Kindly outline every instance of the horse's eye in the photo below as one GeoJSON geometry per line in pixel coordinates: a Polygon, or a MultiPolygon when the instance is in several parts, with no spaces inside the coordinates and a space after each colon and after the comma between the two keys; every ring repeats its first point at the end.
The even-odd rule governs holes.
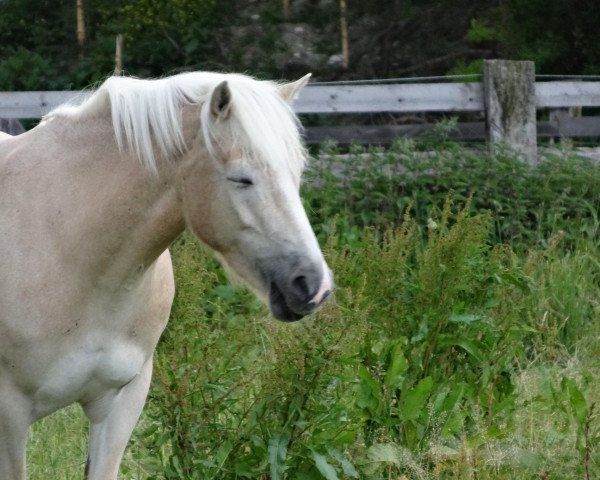
{"type": "Polygon", "coordinates": [[[241,176],[237,177],[227,177],[227,180],[232,182],[236,184],[238,188],[246,188],[250,187],[254,185],[254,183],[251,178],[245,176],[241,176]]]}

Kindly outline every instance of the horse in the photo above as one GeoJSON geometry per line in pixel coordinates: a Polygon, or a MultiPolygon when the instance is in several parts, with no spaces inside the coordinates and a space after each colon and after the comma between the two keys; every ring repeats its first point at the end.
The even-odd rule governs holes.
{"type": "Polygon", "coordinates": [[[191,72],[149,81],[130,77],[111,77],[81,101],[61,106],[46,115],[36,127],[18,136],[1,135],[0,144],[0,480],[23,480],[26,476],[25,448],[28,429],[35,421],[75,402],[81,405],[90,425],[85,477],[90,480],[116,479],[124,451],[145,402],[151,380],[153,352],[168,320],[175,290],[169,244],[188,227],[218,258],[224,267],[268,305],[275,319],[293,322],[317,310],[334,289],[333,278],[300,200],[299,187],[307,157],[300,124],[291,106],[309,76],[292,83],[263,82],[241,74],[191,72]]]}

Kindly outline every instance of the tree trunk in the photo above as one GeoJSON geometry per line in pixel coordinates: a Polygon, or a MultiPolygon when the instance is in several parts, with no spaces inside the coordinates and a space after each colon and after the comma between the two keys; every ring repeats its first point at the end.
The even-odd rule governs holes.
{"type": "Polygon", "coordinates": [[[79,49],[79,59],[81,60],[83,57],[84,48],[86,41],[86,34],[84,18],[84,5],[83,0],[76,0],[77,34],[77,38],[79,49]]]}
{"type": "Polygon", "coordinates": [[[119,33],[116,37],[115,60],[115,66],[114,75],[119,76],[123,75],[123,62],[122,58],[123,50],[123,35],[119,33]]]}
{"type": "Polygon", "coordinates": [[[290,17],[290,0],[283,0],[283,16],[285,21],[289,21],[290,17]]]}
{"type": "Polygon", "coordinates": [[[340,21],[341,37],[342,59],[342,66],[346,71],[349,67],[349,43],[348,34],[347,11],[347,4],[346,0],[340,0],[340,21]]]}

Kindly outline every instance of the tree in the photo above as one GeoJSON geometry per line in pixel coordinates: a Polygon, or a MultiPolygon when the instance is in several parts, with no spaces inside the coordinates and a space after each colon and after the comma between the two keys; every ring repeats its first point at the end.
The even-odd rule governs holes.
{"type": "Polygon", "coordinates": [[[598,26],[598,3],[588,0],[574,0],[567,2],[560,0],[507,0],[501,7],[501,40],[508,55],[516,58],[533,60],[536,64],[536,71],[555,74],[600,74],[600,30],[598,26]]]}

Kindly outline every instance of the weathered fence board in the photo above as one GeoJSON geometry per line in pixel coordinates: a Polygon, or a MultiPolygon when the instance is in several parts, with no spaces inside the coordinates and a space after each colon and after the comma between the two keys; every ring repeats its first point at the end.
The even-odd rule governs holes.
{"type": "Polygon", "coordinates": [[[4,118],[9,119],[13,118],[17,119],[40,118],[47,113],[58,106],[68,102],[84,98],[87,93],[80,91],[32,91],[28,92],[0,92],[0,118],[4,118]]]}
{"type": "MultiPolygon", "coordinates": [[[[430,83],[362,84],[358,83],[340,84],[309,84],[301,93],[295,105],[295,111],[299,114],[360,114],[434,112],[485,112],[489,124],[492,107],[490,101],[492,89],[484,87],[485,81],[481,83],[430,83]]],[[[600,117],[572,117],[569,112],[570,107],[600,107],[600,82],[582,81],[554,81],[533,83],[529,80],[528,87],[516,85],[517,90],[527,90],[527,95],[515,94],[516,102],[528,101],[529,128],[507,127],[495,136],[489,131],[487,137],[484,122],[461,122],[449,135],[450,139],[473,140],[487,139],[493,142],[502,137],[504,143],[515,143],[513,136],[522,134],[531,145],[535,145],[536,134],[534,123],[537,109],[554,110],[548,122],[537,122],[537,137],[579,137],[600,136],[600,117]]],[[[343,144],[356,143],[389,144],[399,136],[415,136],[425,134],[435,127],[425,124],[402,125],[365,125],[314,127],[307,128],[306,135],[308,143],[317,143],[330,138],[343,144]]],[[[63,103],[72,101],[76,104],[90,93],[85,91],[40,91],[36,92],[0,92],[0,119],[16,119],[39,118],[63,103]]],[[[519,62],[486,61],[487,69],[495,63],[509,65],[517,72],[519,62]]],[[[499,113],[495,121],[498,126],[506,119],[506,111],[496,109],[499,113]]],[[[533,74],[529,66],[529,78],[533,74]]],[[[536,156],[527,153],[528,158],[536,156]]],[[[496,82],[502,84],[504,80],[496,82]]]]}
{"type": "Polygon", "coordinates": [[[301,114],[394,112],[465,111],[482,111],[484,107],[481,84],[475,83],[432,83],[430,84],[332,85],[309,84],[301,93],[294,106],[296,112],[301,114]]]}
{"type": "MultiPolygon", "coordinates": [[[[328,141],[334,141],[342,145],[349,145],[353,143],[362,143],[372,145],[388,145],[392,143],[399,137],[414,137],[431,134],[437,126],[430,124],[420,125],[355,125],[328,127],[307,127],[305,132],[307,144],[316,144],[328,141]]],[[[538,138],[600,137],[600,117],[576,117],[560,122],[543,121],[537,123],[537,134],[538,138]]],[[[446,133],[450,140],[486,140],[485,122],[461,122],[452,130],[446,133]]]]}
{"type": "MultiPolygon", "coordinates": [[[[393,143],[398,137],[414,137],[432,133],[436,127],[432,124],[410,125],[359,125],[341,126],[309,127],[304,130],[308,144],[317,144],[327,141],[334,141],[342,145],[356,143],[359,138],[361,143],[385,145],[393,143]]],[[[451,140],[480,140],[485,139],[485,122],[463,122],[456,125],[457,127],[446,133],[451,140]]]]}
{"type": "Polygon", "coordinates": [[[551,136],[558,137],[600,137],[600,117],[594,116],[592,117],[574,117],[561,119],[555,122],[556,133],[551,136]]]}
{"type": "MultiPolygon", "coordinates": [[[[317,144],[327,141],[335,141],[342,145],[349,145],[353,143],[359,143],[381,145],[391,144],[399,137],[413,137],[430,134],[437,127],[433,124],[410,125],[362,125],[311,127],[305,129],[306,141],[310,144],[317,144]]],[[[600,137],[600,117],[571,117],[559,120],[537,122],[537,138],[543,138],[600,137]]],[[[485,122],[462,122],[457,124],[456,128],[446,133],[449,139],[461,141],[483,140],[487,139],[485,122]]]]}
{"type": "Polygon", "coordinates": [[[535,101],[537,109],[548,108],[560,108],[580,106],[591,107],[600,107],[600,82],[594,81],[554,81],[550,82],[539,82],[535,84],[535,101]]]}
{"type": "MultiPolygon", "coordinates": [[[[317,83],[308,85],[302,92],[295,105],[296,112],[301,114],[358,113],[396,112],[400,113],[421,112],[471,112],[484,110],[483,92],[482,85],[478,83],[362,85],[321,85],[317,83]]],[[[87,93],[80,91],[32,91],[30,92],[0,92],[0,118],[39,118],[53,108],[73,99],[84,98],[87,93]]],[[[562,108],[574,106],[600,107],[600,82],[586,82],[563,81],[559,82],[539,82],[535,84],[535,108],[562,108]]]]}

